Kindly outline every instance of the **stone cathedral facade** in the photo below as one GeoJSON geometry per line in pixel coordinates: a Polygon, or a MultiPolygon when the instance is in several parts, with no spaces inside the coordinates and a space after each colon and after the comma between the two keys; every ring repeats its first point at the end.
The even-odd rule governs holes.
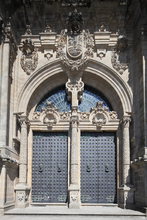
{"type": "Polygon", "coordinates": [[[147,206],[147,63],[147,3],[143,0],[40,0],[17,0],[9,1],[0,1],[0,212],[3,213],[8,209],[16,207],[23,208],[32,205],[63,205],[72,208],[79,208],[83,205],[100,205],[115,204],[122,208],[143,209],[147,206]]]}

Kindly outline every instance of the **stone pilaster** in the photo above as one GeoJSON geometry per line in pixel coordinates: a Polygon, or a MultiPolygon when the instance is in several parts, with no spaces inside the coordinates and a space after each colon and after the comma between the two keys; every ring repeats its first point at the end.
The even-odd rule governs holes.
{"type": "Polygon", "coordinates": [[[5,162],[3,162],[2,169],[1,168],[0,183],[0,190],[1,188],[0,193],[0,214],[3,214],[4,210],[4,208],[6,197],[5,199],[6,191],[6,177],[7,173],[6,166],[5,162]]]}
{"type": "Polygon", "coordinates": [[[130,134],[129,130],[130,126],[130,122],[131,120],[129,116],[124,116],[122,120],[122,129],[123,145],[122,150],[123,172],[122,184],[125,185],[130,185],[130,134]]]}
{"type": "MultiPolygon", "coordinates": [[[[143,125],[142,125],[144,129],[144,137],[143,139],[144,141],[143,145],[144,143],[143,157],[146,161],[147,159],[147,24],[143,24],[145,25],[142,25],[141,32],[141,42],[142,58],[142,66],[143,64],[142,72],[143,80],[142,84],[143,83],[142,87],[143,93],[143,125]]],[[[146,203],[147,205],[147,201],[146,199],[146,203]]],[[[145,14],[144,16],[146,16],[145,14]]]]}
{"type": "Polygon", "coordinates": [[[16,207],[20,207],[22,208],[27,206],[28,204],[28,199],[29,189],[27,185],[27,167],[28,149],[28,121],[27,116],[22,115],[18,117],[21,125],[21,132],[20,149],[20,156],[19,163],[20,161],[19,170],[19,182],[16,186],[15,188],[16,192],[16,207]]]}
{"type": "Polygon", "coordinates": [[[2,53],[1,66],[0,65],[1,71],[1,82],[0,102],[1,100],[0,107],[0,147],[6,147],[8,144],[8,122],[9,104],[9,63],[10,53],[11,35],[11,28],[9,24],[4,28],[3,44],[2,42],[1,49],[2,53]]]}
{"type": "Polygon", "coordinates": [[[119,204],[122,208],[131,207],[133,206],[134,200],[134,189],[131,184],[130,181],[130,130],[130,123],[131,119],[130,116],[124,116],[121,122],[122,122],[122,185],[120,188],[120,199],[119,204]]]}

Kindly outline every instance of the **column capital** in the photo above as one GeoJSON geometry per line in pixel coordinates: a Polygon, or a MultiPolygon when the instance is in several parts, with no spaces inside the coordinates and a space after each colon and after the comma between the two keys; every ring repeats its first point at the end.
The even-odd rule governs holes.
{"type": "Polygon", "coordinates": [[[78,115],[72,115],[70,118],[71,125],[72,123],[73,125],[76,124],[76,126],[79,122],[79,118],[78,115]]]}
{"type": "Polygon", "coordinates": [[[131,116],[127,115],[124,115],[121,121],[121,123],[124,129],[125,128],[129,128],[129,127],[131,120],[131,116]]]}
{"type": "Polygon", "coordinates": [[[13,39],[12,29],[11,26],[10,22],[9,22],[4,26],[3,31],[3,35],[4,43],[8,43],[12,41],[13,39]]]}
{"type": "Polygon", "coordinates": [[[19,124],[20,122],[21,127],[24,126],[29,126],[29,120],[27,116],[25,115],[19,115],[18,118],[19,124]]]}

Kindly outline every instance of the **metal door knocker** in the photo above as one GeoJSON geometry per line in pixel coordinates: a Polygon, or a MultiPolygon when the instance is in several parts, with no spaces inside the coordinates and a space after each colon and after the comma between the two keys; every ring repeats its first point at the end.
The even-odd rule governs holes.
{"type": "Polygon", "coordinates": [[[91,172],[90,166],[88,165],[87,164],[86,170],[87,172],[91,172]]]}
{"type": "Polygon", "coordinates": [[[108,165],[105,165],[105,172],[109,172],[109,170],[108,165]]]}
{"type": "Polygon", "coordinates": [[[59,172],[61,172],[61,167],[60,169],[59,165],[57,165],[57,172],[61,173],[59,172]]]}
{"type": "Polygon", "coordinates": [[[39,171],[40,173],[43,172],[43,164],[39,164],[39,171]]]}

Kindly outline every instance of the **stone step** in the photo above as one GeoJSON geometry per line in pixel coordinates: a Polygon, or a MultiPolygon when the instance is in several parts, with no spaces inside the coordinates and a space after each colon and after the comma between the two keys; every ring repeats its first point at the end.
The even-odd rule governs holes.
{"type": "Polygon", "coordinates": [[[51,220],[119,220],[147,220],[147,218],[144,216],[105,216],[107,215],[101,216],[85,215],[81,216],[75,215],[58,215],[60,216],[52,215],[25,215],[25,212],[24,215],[5,215],[0,217],[1,220],[48,220],[46,219],[51,220]]]}
{"type": "Polygon", "coordinates": [[[64,219],[71,220],[91,220],[89,219],[96,220],[94,219],[102,220],[106,219],[104,220],[118,219],[118,217],[122,220],[147,220],[144,213],[127,209],[122,209],[118,207],[114,206],[107,206],[109,207],[101,206],[83,206],[79,209],[70,209],[64,206],[65,207],[59,206],[47,206],[39,207],[31,206],[27,208],[17,208],[7,211],[3,217],[9,217],[9,220],[12,216],[12,220],[25,219],[29,220],[29,218],[32,219],[36,219],[41,220],[49,218],[51,220],[60,220],[64,219]]]}

